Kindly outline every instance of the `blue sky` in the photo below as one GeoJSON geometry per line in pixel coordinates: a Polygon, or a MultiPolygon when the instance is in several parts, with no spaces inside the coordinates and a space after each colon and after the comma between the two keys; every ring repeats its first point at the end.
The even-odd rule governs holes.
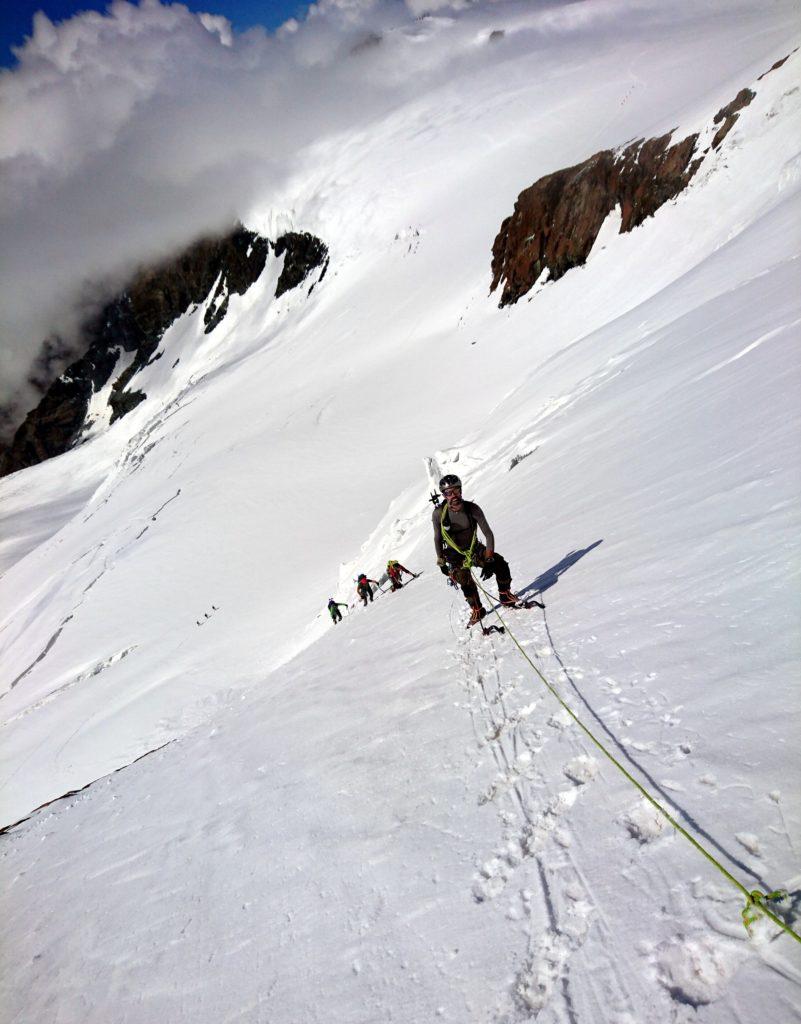
{"type": "MultiPolygon", "coordinates": [[[[80,11],[89,10],[104,11],[111,0],[5,0],[0,6],[0,66],[13,66],[15,62],[10,46],[21,44],[26,35],[30,34],[33,16],[37,10],[42,10],[54,21],[61,21],[80,11]]],[[[299,0],[191,0],[181,0],[190,9],[224,15],[231,21],[235,30],[242,31],[259,23],[268,29],[273,29],[290,17],[302,15],[310,3],[299,0]]]]}

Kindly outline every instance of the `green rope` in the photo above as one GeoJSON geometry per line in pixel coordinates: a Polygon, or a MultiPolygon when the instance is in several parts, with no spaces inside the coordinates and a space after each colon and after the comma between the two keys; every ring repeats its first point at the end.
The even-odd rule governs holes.
{"type": "MultiPolygon", "coordinates": [[[[495,607],[495,613],[515,646],[567,713],[605,756],[620,770],[651,806],[656,808],[688,842],[713,864],[720,872],[747,900],[742,912],[746,931],[751,935],[751,926],[763,915],[801,944],[801,936],[769,908],[766,904],[787,898],[787,892],[778,888],[772,892],[764,893],[758,889],[749,890],[740,882],[668,812],[620,762],[587,727],[543,675],[504,621],[500,611],[495,607]]],[[[471,569],[470,574],[477,588],[494,603],[496,598],[481,586],[471,569]]],[[[453,549],[460,550],[446,534],[445,525],[442,525],[442,535],[453,549]]],[[[473,535],[473,543],[470,547],[470,555],[476,540],[473,535]]],[[[441,522],[445,522],[444,514],[441,522]]],[[[468,554],[462,550],[460,554],[468,554]]]]}

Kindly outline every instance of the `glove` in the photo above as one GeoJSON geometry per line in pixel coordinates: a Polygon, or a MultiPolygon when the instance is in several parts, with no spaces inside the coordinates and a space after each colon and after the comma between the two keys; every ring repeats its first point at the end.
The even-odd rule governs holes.
{"type": "Polygon", "coordinates": [[[494,575],[494,571],[491,566],[485,564],[482,569],[480,574],[480,578],[485,581],[490,579],[494,575]]]}
{"type": "Polygon", "coordinates": [[[444,559],[440,559],[442,560],[438,560],[438,564],[442,573],[447,576],[451,575],[450,569],[444,559]]]}

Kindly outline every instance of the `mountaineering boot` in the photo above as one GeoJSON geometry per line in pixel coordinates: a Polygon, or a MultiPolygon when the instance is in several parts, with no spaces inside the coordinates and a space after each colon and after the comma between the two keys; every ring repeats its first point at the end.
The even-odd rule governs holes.
{"type": "Polygon", "coordinates": [[[473,605],[470,619],[467,626],[472,626],[478,623],[486,615],[486,611],[482,605],[473,605]]]}
{"type": "Polygon", "coordinates": [[[535,607],[544,610],[545,604],[533,598],[524,599],[509,590],[499,590],[499,604],[503,607],[521,609],[530,609],[535,607]]]}

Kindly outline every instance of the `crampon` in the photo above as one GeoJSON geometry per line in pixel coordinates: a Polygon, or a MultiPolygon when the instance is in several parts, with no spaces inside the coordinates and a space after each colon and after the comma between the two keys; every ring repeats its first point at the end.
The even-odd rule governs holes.
{"type": "Polygon", "coordinates": [[[501,591],[498,600],[500,606],[506,609],[530,609],[536,607],[544,610],[544,603],[532,598],[527,599],[521,598],[510,591],[501,591]]]}
{"type": "Polygon", "coordinates": [[[504,634],[506,629],[502,626],[496,625],[485,626],[482,620],[486,615],[486,610],[482,607],[474,607],[471,612],[471,616],[467,624],[467,629],[480,623],[482,634],[486,636],[495,633],[504,634]]]}

